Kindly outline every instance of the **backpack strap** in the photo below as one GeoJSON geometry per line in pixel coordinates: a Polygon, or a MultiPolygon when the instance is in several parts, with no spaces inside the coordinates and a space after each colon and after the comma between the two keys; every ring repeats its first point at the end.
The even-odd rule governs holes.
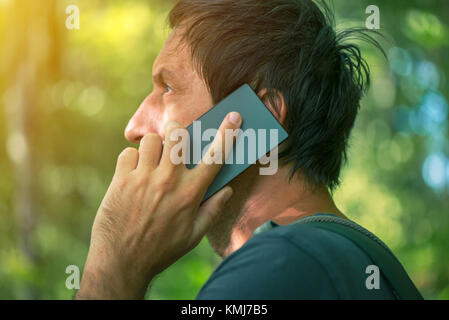
{"type": "Polygon", "coordinates": [[[342,219],[337,217],[315,217],[311,216],[299,220],[295,223],[302,224],[307,224],[317,228],[324,229],[342,235],[356,244],[370,257],[373,262],[379,269],[399,299],[410,300],[423,300],[422,296],[406,272],[401,264],[393,254],[383,242],[367,230],[351,221],[342,219]]]}

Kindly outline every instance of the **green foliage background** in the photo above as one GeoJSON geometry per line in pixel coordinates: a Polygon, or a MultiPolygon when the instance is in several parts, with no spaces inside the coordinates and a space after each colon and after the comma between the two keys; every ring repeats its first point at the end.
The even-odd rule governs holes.
{"type": "MultiPolygon", "coordinates": [[[[153,0],[115,1],[87,0],[53,1],[0,0],[0,265],[0,298],[71,299],[74,293],[65,286],[67,265],[83,266],[87,253],[91,227],[96,211],[112,177],[116,157],[128,144],[122,135],[128,120],[152,88],[151,76],[152,64],[169,32],[165,17],[174,2],[153,0]],[[14,112],[10,99],[19,83],[20,66],[28,66],[28,61],[38,69],[25,95],[25,131],[31,170],[24,176],[29,183],[32,223],[28,224],[20,215],[21,185],[19,177],[20,162],[15,161],[23,141],[11,135],[14,112]],[[65,7],[70,4],[78,5],[81,15],[80,30],[67,30],[65,7]]],[[[335,195],[337,205],[351,218],[374,232],[393,249],[425,297],[429,299],[449,299],[449,196],[448,89],[449,2],[444,0],[412,1],[377,0],[375,4],[380,8],[381,31],[392,40],[384,43],[389,63],[374,49],[361,44],[370,65],[373,79],[371,90],[364,100],[352,137],[348,163],[343,174],[343,184],[335,195]]],[[[205,240],[201,245],[168,269],[154,281],[147,295],[148,299],[192,299],[220,261],[205,240]]],[[[365,26],[367,2],[334,0],[339,26],[365,26]]]]}

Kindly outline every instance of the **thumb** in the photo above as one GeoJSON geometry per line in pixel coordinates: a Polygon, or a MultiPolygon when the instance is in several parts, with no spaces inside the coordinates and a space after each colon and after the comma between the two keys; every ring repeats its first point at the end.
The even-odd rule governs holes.
{"type": "Polygon", "coordinates": [[[226,203],[229,201],[233,194],[233,191],[231,187],[227,186],[213,196],[204,203],[199,209],[198,214],[194,228],[193,233],[193,239],[198,240],[195,243],[200,241],[210,228],[222,212],[226,203]]]}

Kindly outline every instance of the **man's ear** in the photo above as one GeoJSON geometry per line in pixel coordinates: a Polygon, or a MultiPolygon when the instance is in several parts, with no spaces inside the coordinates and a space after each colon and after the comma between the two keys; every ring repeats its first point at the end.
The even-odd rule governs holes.
{"type": "Polygon", "coordinates": [[[265,87],[264,89],[260,90],[258,94],[259,98],[260,98],[275,117],[282,125],[285,125],[285,123],[287,115],[287,107],[282,93],[278,91],[276,95],[273,99],[269,99],[268,96],[268,91],[265,87]]]}

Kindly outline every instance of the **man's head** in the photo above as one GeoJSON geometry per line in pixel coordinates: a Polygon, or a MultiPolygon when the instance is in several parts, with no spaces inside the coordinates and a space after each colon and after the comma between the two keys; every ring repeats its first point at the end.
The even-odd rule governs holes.
{"type": "MultiPolygon", "coordinates": [[[[369,70],[356,45],[343,43],[347,37],[356,35],[356,30],[345,31],[336,35],[332,13],[323,2],[320,7],[310,0],[180,0],[170,12],[169,21],[173,31],[155,62],[153,70],[154,90],[143,102],[131,120],[125,132],[128,141],[137,142],[147,133],[156,132],[162,136],[164,124],[169,120],[175,120],[187,126],[217,103],[244,83],[249,83],[287,130],[290,136],[286,146],[279,155],[290,171],[291,177],[296,176],[301,178],[305,186],[312,188],[319,187],[331,190],[338,186],[341,167],[346,157],[346,147],[359,107],[359,102],[369,82],[369,70]]],[[[238,212],[225,216],[216,226],[214,233],[228,235],[238,218],[238,212]]],[[[247,191],[249,183],[244,175],[236,186],[247,191]]],[[[362,32],[364,38],[377,44],[370,36],[362,32]]],[[[250,169],[245,176],[252,175],[250,169]]]]}
{"type": "MultiPolygon", "coordinates": [[[[282,95],[288,110],[284,125],[290,133],[289,146],[280,156],[293,165],[293,171],[298,171],[310,186],[325,186],[332,189],[338,185],[341,167],[346,157],[346,146],[359,106],[360,100],[369,81],[368,67],[356,46],[343,43],[344,39],[357,34],[356,30],[342,32],[338,36],[334,30],[333,14],[325,3],[321,3],[321,8],[309,0],[180,0],[172,10],[169,17],[170,27],[176,28],[181,26],[185,28],[183,39],[189,44],[195,67],[205,81],[215,104],[221,100],[244,83],[249,83],[256,92],[267,89],[267,94],[263,97],[266,102],[271,101],[271,110],[279,119],[280,115],[278,93],[282,95]]],[[[366,38],[371,39],[365,32],[361,34],[366,38]]]]}

